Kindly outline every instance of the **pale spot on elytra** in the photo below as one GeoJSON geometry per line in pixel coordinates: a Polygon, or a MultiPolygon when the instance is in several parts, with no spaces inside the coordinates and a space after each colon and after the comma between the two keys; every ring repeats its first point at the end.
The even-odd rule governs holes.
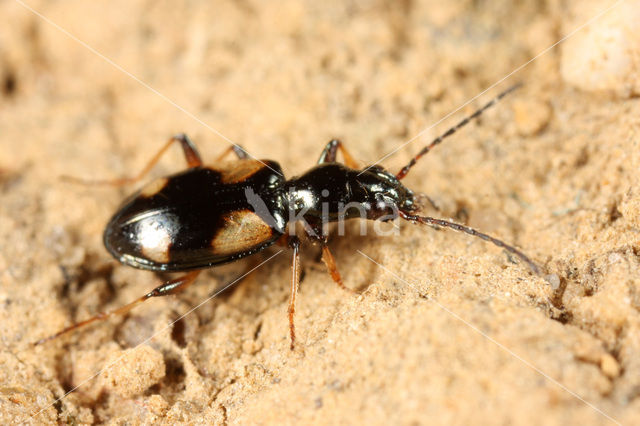
{"type": "Polygon", "coordinates": [[[240,210],[227,213],[224,217],[224,225],[218,230],[211,243],[212,251],[218,255],[228,255],[244,251],[249,248],[254,247],[270,239],[273,235],[273,231],[270,226],[266,223],[255,213],[249,210],[240,210]]]}
{"type": "Polygon", "coordinates": [[[147,198],[151,197],[159,192],[166,186],[168,182],[168,178],[160,178],[155,180],[143,187],[140,191],[140,195],[147,198]]]}
{"type": "Polygon", "coordinates": [[[242,182],[261,170],[265,167],[262,162],[254,160],[242,160],[229,163],[225,163],[221,165],[215,165],[210,167],[221,174],[221,182],[225,184],[232,184],[242,182]]]}
{"type": "Polygon", "coordinates": [[[137,233],[138,241],[142,254],[149,259],[161,263],[168,263],[169,259],[169,251],[173,238],[172,231],[175,231],[173,221],[165,217],[159,216],[144,220],[139,223],[137,233]]]}

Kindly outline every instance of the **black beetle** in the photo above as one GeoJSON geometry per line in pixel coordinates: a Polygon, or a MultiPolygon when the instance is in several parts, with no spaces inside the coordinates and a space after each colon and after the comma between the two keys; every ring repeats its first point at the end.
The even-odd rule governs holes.
{"type": "Polygon", "coordinates": [[[289,309],[291,349],[295,342],[294,315],[296,294],[300,277],[299,252],[300,242],[292,225],[301,221],[309,238],[321,245],[323,259],[334,282],[345,288],[327,243],[327,223],[351,218],[390,221],[399,217],[411,222],[450,228],[476,236],[503,248],[523,260],[538,275],[540,268],[519,250],[495,238],[463,225],[440,219],[417,215],[418,207],[414,193],[400,182],[423,155],[516,88],[508,89],[427,145],[395,176],[376,164],[361,170],[339,140],[331,140],[323,150],[316,166],[300,176],[286,181],[278,162],[252,159],[240,146],[234,145],[221,156],[214,166],[204,166],[196,147],[186,135],[180,134],[169,140],[137,177],[99,183],[119,185],[138,181],[152,168],[166,150],[175,142],[181,145],[188,164],[186,171],[158,179],[145,186],[126,200],[109,222],[104,233],[104,243],[108,251],[123,264],[154,271],[187,272],[184,276],[168,281],[135,301],[116,310],[100,314],[65,329],[36,343],[41,343],[92,322],[104,319],[113,314],[126,312],[136,305],[152,297],[175,294],[192,284],[202,269],[233,261],[254,254],[277,242],[285,244],[293,249],[293,268],[289,309]],[[238,161],[222,162],[223,157],[233,151],[238,161]],[[344,164],[335,161],[339,149],[344,157],[344,164]]]}

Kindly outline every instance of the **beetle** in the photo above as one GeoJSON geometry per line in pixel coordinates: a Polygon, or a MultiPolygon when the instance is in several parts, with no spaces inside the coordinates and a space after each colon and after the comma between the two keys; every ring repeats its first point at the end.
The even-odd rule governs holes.
{"type": "Polygon", "coordinates": [[[135,182],[143,178],[172,144],[180,144],[188,166],[185,171],[155,180],[127,198],[110,220],[104,232],[104,244],[109,253],[123,264],[152,271],[185,272],[183,276],[167,281],[150,292],[121,308],[100,314],[70,326],[36,343],[42,343],[95,321],[126,312],[138,304],[151,298],[179,293],[193,283],[202,270],[250,256],[278,242],[293,250],[291,288],[288,308],[290,347],[294,350],[295,336],[294,316],[296,295],[300,278],[300,240],[291,226],[301,220],[309,240],[320,244],[324,262],[332,279],[342,288],[346,289],[328,245],[327,223],[356,217],[371,220],[391,221],[399,217],[409,222],[453,229],[482,239],[502,248],[518,257],[538,276],[541,269],[522,252],[498,239],[464,225],[441,219],[418,215],[419,207],[416,195],[400,182],[421,157],[518,87],[513,86],[496,97],[425,146],[414,158],[395,175],[377,164],[361,169],[339,140],[333,139],[325,146],[315,166],[300,176],[289,179],[284,178],[280,165],[276,161],[252,159],[240,145],[233,145],[220,156],[214,165],[204,166],[195,144],[184,134],[176,135],[168,141],[137,176],[93,183],[120,185],[135,182]],[[236,161],[224,162],[224,158],[233,152],[236,161]],[[352,203],[361,208],[345,210],[344,206],[352,203]],[[342,155],[345,163],[337,162],[338,150],[342,155]]]}

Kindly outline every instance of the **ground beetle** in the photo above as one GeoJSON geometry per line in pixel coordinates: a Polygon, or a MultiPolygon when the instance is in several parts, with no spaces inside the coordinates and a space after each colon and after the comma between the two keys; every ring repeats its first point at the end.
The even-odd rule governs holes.
{"type": "Polygon", "coordinates": [[[356,217],[365,219],[389,221],[399,217],[410,222],[450,228],[484,239],[519,257],[536,273],[540,274],[540,268],[519,250],[497,239],[461,224],[416,214],[419,209],[415,194],[400,182],[421,157],[516,88],[514,85],[427,145],[404,167],[395,175],[376,165],[361,169],[338,139],[330,141],[323,150],[316,166],[300,176],[286,181],[278,162],[252,159],[239,145],[234,145],[221,155],[214,166],[204,166],[195,146],[186,135],[180,134],[169,140],[137,177],[97,183],[121,185],[138,181],[153,167],[165,151],[174,143],[181,144],[188,166],[186,171],[155,180],[127,199],[109,222],[104,233],[104,243],[108,251],[122,263],[146,270],[188,273],[163,284],[133,302],[113,311],[102,313],[37,342],[38,344],[95,321],[126,312],[136,305],[152,297],[176,294],[192,284],[202,269],[234,261],[258,252],[277,242],[288,245],[293,251],[291,292],[288,310],[292,350],[295,342],[294,316],[296,294],[300,277],[299,251],[300,241],[287,227],[296,221],[303,221],[306,235],[322,246],[322,257],[333,280],[341,287],[345,288],[327,243],[326,223],[356,217]],[[223,157],[233,152],[238,161],[223,162],[223,157]],[[361,208],[345,211],[343,206],[354,203],[361,208]],[[344,164],[335,161],[339,149],[344,159],[344,164]]]}

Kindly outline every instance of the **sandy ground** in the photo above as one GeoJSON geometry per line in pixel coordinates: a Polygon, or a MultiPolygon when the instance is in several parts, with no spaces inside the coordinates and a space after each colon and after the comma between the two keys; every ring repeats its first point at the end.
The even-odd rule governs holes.
{"type": "MultiPolygon", "coordinates": [[[[627,0],[449,117],[463,104],[611,5],[614,1],[437,2],[433,1],[263,2],[28,1],[48,22],[13,0],[0,1],[0,258],[0,423],[138,424],[142,423],[321,424],[599,424],[640,422],[640,232],[639,129],[640,2],[627,0]],[[277,252],[277,248],[206,273],[181,296],[153,300],[128,314],[32,349],[27,344],[100,311],[117,307],[151,290],[163,277],[116,264],[100,242],[104,225],[131,188],[80,187],[58,180],[63,173],[93,179],[135,174],[170,135],[184,131],[193,137],[205,158],[212,159],[229,145],[217,132],[246,147],[253,156],[278,159],[289,177],[311,167],[326,141],[339,136],[363,164],[372,163],[427,129],[422,135],[382,163],[395,173],[425,143],[517,80],[525,86],[423,159],[406,179],[406,185],[430,195],[441,207],[438,215],[461,221],[521,247],[561,282],[547,282],[496,247],[465,235],[402,223],[399,236],[359,236],[356,223],[347,237],[332,239],[331,246],[347,286],[359,291],[352,296],[331,282],[314,246],[305,246],[297,316],[298,348],[290,352],[286,317],[291,253],[280,253],[239,284],[168,327],[222,285],[277,252]]],[[[155,177],[185,167],[176,148],[152,171],[155,177]]]]}

